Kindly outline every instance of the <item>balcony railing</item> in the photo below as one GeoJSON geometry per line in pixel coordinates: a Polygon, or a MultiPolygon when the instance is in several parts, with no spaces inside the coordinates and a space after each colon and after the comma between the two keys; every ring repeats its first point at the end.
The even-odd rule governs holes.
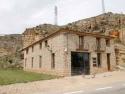
{"type": "Polygon", "coordinates": [[[79,48],[76,50],[88,51],[89,49],[89,44],[88,43],[84,43],[84,45],[79,45],[79,48]]]}
{"type": "Polygon", "coordinates": [[[103,45],[98,45],[94,44],[92,47],[93,51],[100,52],[104,52],[106,49],[107,48],[103,45]]]}

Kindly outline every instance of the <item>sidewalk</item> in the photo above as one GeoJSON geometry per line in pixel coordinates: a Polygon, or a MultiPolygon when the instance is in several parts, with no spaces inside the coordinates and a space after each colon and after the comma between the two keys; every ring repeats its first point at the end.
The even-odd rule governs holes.
{"type": "Polygon", "coordinates": [[[81,76],[67,77],[59,79],[49,80],[45,81],[41,81],[26,83],[16,84],[5,86],[0,86],[0,94],[56,94],[56,93],[60,94],[68,91],[79,90],[84,88],[85,89],[89,89],[96,86],[101,85],[105,85],[110,84],[116,82],[120,82],[124,81],[125,83],[125,71],[117,71],[113,72],[109,72],[101,74],[96,75],[96,77],[95,78],[91,78],[91,76],[84,76],[86,77],[81,76]]]}

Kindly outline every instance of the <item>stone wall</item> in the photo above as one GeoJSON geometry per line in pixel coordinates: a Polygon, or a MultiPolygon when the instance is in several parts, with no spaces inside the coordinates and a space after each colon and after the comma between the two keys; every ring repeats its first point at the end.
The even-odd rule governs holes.
{"type": "MultiPolygon", "coordinates": [[[[107,53],[110,53],[111,57],[110,55],[111,70],[113,70],[115,68],[116,64],[116,60],[114,48],[114,43],[113,39],[110,40],[110,44],[109,48],[107,45],[106,47],[106,43],[105,38],[101,38],[101,47],[105,47],[105,48],[104,52],[101,52],[101,62],[102,64],[100,68],[96,67],[93,67],[93,62],[92,58],[97,58],[97,51],[96,53],[95,48],[92,47],[95,45],[96,45],[96,37],[92,36],[85,36],[84,39],[84,44],[88,43],[89,47],[88,45],[88,51],[78,50],[80,51],[76,50],[79,48],[79,36],[75,34],[69,34],[68,37],[68,45],[67,50],[68,48],[67,60],[68,64],[69,74],[71,73],[71,52],[86,52],[90,53],[90,71],[92,74],[96,72],[96,73],[108,71],[107,64],[107,53]]],[[[67,43],[66,41],[65,39],[65,43],[67,43]]]]}
{"type": "Polygon", "coordinates": [[[64,58],[64,50],[63,50],[64,48],[63,35],[58,35],[60,36],[57,36],[53,38],[47,40],[48,42],[48,46],[49,47],[45,46],[45,41],[41,41],[42,45],[42,49],[40,49],[40,45],[38,42],[35,46],[34,44],[34,50],[32,53],[32,47],[29,48],[28,54],[26,54],[26,49],[24,52],[24,57],[25,55],[24,60],[24,70],[29,71],[41,72],[45,73],[43,72],[50,74],[60,75],[64,75],[65,66],[64,63],[65,65],[64,61],[65,63],[64,58]],[[51,57],[52,53],[55,53],[55,69],[52,69],[51,66],[51,61],[52,63],[51,57]],[[39,56],[43,57],[42,58],[42,66],[40,69],[39,65],[40,67],[39,62],[40,64],[39,58],[40,58],[39,56]],[[33,69],[32,67],[32,56],[34,59],[33,69]]]}
{"type": "MultiPolygon", "coordinates": [[[[79,48],[79,36],[75,34],[68,34],[68,37],[66,33],[62,33],[59,35],[55,36],[48,39],[47,38],[48,44],[48,46],[45,46],[45,41],[41,41],[42,45],[42,49],[38,48],[40,47],[40,42],[24,50],[24,70],[29,71],[42,72],[50,74],[58,75],[63,76],[67,76],[71,75],[71,53],[72,51],[79,52],[79,51],[76,50],[79,48]],[[55,53],[55,69],[51,69],[52,59],[51,57],[52,53],[55,53]],[[39,66],[40,66],[39,56],[43,57],[42,58],[42,65],[41,69],[39,66]],[[32,65],[32,58],[34,58],[33,63],[33,68],[32,65]],[[28,55],[26,52],[28,49],[28,55]],[[34,50],[33,52],[31,51],[34,50]]],[[[99,68],[96,67],[96,70],[93,66],[93,62],[92,59],[93,57],[97,58],[97,53],[93,47],[96,43],[96,37],[92,36],[85,36],[84,42],[89,45],[86,52],[90,53],[90,64],[91,68],[90,69],[91,73],[93,73],[98,69],[97,73],[98,72],[101,72],[108,71],[107,66],[107,57],[106,59],[107,53],[110,53],[111,55],[110,59],[111,67],[111,71],[116,66],[115,57],[114,47],[112,39],[110,42],[111,43],[110,45],[112,46],[107,47],[105,42],[105,38],[101,38],[101,47],[105,47],[106,49],[101,53],[102,55],[101,60],[102,66],[99,68]]],[[[80,51],[80,52],[84,52],[85,51],[80,51]]]]}

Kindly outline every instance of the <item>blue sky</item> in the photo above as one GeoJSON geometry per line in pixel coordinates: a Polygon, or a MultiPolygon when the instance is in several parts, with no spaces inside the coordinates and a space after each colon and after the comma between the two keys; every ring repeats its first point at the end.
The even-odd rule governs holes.
{"type": "MultiPolygon", "coordinates": [[[[57,5],[58,7],[58,21],[59,25],[63,25],[68,23],[82,19],[87,18],[98,15],[102,13],[102,9],[101,0],[0,0],[0,34],[5,34],[20,33],[24,32],[25,29],[29,27],[35,26],[40,24],[47,23],[54,24],[54,6],[57,5]]],[[[125,13],[125,0],[105,0],[106,12],[123,13],[125,13]]]]}

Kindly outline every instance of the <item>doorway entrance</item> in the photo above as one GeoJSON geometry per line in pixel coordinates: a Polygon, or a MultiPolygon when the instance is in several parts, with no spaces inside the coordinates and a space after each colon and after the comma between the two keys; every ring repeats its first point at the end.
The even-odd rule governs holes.
{"type": "Polygon", "coordinates": [[[107,63],[108,71],[112,70],[111,69],[110,60],[110,54],[108,52],[107,57],[107,63]]]}
{"type": "Polygon", "coordinates": [[[85,52],[71,52],[71,75],[79,75],[83,74],[88,75],[90,74],[90,66],[89,57],[89,53],[85,52]]]}

